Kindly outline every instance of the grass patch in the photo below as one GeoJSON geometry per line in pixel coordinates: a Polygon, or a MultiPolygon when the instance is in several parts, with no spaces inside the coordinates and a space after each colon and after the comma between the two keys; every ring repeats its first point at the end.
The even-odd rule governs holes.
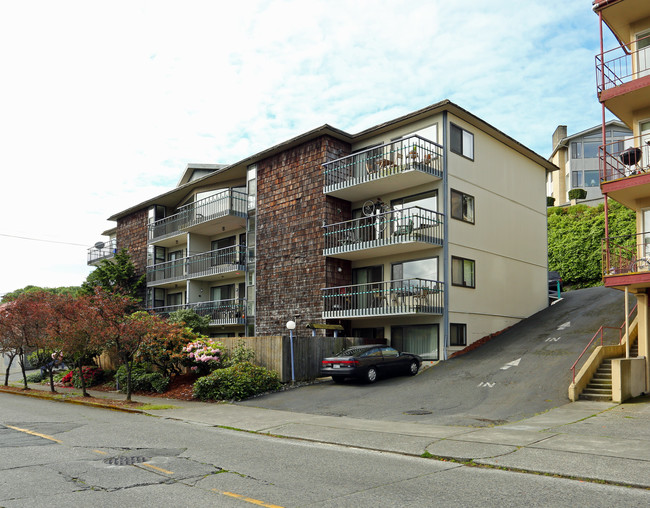
{"type": "Polygon", "coordinates": [[[168,404],[146,404],[142,406],[138,409],[147,410],[158,410],[175,409],[179,407],[177,406],[176,406],[168,404]]]}

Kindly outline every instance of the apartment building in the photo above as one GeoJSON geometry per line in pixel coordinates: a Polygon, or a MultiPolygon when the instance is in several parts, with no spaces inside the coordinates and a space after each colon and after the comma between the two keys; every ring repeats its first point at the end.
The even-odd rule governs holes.
{"type": "Polygon", "coordinates": [[[548,305],[545,175],[558,167],[451,101],[444,101],[353,135],[325,125],[229,165],[189,165],[176,188],[114,215],[116,248],[128,248],[137,269],[147,274],[147,306],[163,314],[185,306],[210,316],[212,336],[260,336],[285,334],[287,320],[296,320],[299,333],[332,334],[332,328],[342,328],[341,334],[386,342],[433,360],[446,358],[448,354],[530,316],[548,305]]]}
{"type": "MultiPolygon", "coordinates": [[[[579,202],[592,206],[603,202],[603,196],[600,189],[599,166],[599,148],[602,143],[602,124],[570,135],[567,134],[567,126],[559,125],[553,134],[552,139],[553,150],[549,159],[560,168],[560,172],[548,172],[547,177],[547,196],[554,197],[554,206],[564,206],[572,203],[568,193],[573,189],[583,189],[586,193],[586,197],[579,202]]],[[[619,120],[610,120],[605,125],[606,143],[613,146],[618,143],[618,149],[622,151],[631,141],[632,131],[619,120]]]]}
{"type": "Polygon", "coordinates": [[[631,340],[627,340],[623,352],[613,350],[603,352],[602,358],[612,357],[612,395],[615,401],[649,391],[650,365],[648,358],[650,351],[648,304],[648,294],[650,287],[650,31],[650,3],[646,0],[597,0],[592,5],[600,20],[601,50],[596,58],[597,90],[603,113],[603,130],[600,151],[600,168],[601,190],[606,200],[613,199],[636,211],[637,219],[637,234],[633,237],[610,237],[608,223],[606,217],[606,236],[603,252],[604,285],[634,294],[637,302],[637,318],[632,322],[628,319],[631,340]],[[623,148],[616,142],[610,144],[606,138],[605,107],[634,132],[623,148]],[[611,30],[619,45],[611,49],[603,47],[603,34],[605,30],[611,30]],[[638,357],[634,357],[631,351],[635,334],[638,334],[638,357]]]}

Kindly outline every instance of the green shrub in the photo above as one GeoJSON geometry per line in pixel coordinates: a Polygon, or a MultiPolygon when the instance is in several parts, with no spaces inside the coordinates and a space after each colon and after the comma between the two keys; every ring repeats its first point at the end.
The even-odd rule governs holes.
{"type": "Polygon", "coordinates": [[[547,199],[547,207],[551,207],[554,206],[555,200],[555,198],[551,196],[547,196],[546,201],[547,199]]]}
{"type": "Polygon", "coordinates": [[[279,389],[281,385],[278,374],[265,368],[254,365],[249,362],[243,362],[213,372],[207,376],[198,379],[193,385],[193,396],[201,400],[241,400],[262,393],[279,389]]]}
{"type": "MultiPolygon", "coordinates": [[[[150,372],[145,364],[135,364],[132,369],[131,376],[131,385],[132,391],[138,391],[164,393],[169,385],[170,379],[157,372],[150,372]]],[[[126,392],[127,386],[127,375],[126,366],[120,366],[115,374],[115,379],[121,392],[126,392]]]]}
{"type": "Polygon", "coordinates": [[[583,189],[578,188],[574,188],[569,191],[568,195],[569,199],[573,200],[574,199],[585,199],[587,196],[587,191],[583,189]]]}
{"type": "Polygon", "coordinates": [[[40,371],[27,375],[26,376],[27,382],[30,383],[40,383],[43,379],[42,373],[40,371]]]}

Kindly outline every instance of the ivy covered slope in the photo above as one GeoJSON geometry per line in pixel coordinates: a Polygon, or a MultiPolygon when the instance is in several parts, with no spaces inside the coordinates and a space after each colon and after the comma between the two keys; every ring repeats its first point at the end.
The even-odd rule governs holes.
{"type": "MultiPolygon", "coordinates": [[[[602,242],[605,237],[605,218],[604,205],[593,207],[579,204],[567,207],[552,207],[548,209],[548,256],[549,270],[555,270],[559,272],[565,284],[577,288],[602,284],[602,242]]],[[[636,222],[635,212],[610,199],[609,204],[609,237],[629,236],[626,241],[632,249],[635,244],[636,222]]]]}

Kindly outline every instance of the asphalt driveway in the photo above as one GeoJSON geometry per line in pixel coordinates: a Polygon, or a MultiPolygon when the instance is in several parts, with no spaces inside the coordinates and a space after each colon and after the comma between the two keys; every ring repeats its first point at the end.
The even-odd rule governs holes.
{"type": "Polygon", "coordinates": [[[393,421],[403,421],[470,426],[487,426],[520,420],[569,402],[567,393],[571,378],[570,367],[588,342],[601,325],[620,327],[624,319],[624,297],[622,292],[601,287],[565,292],[563,300],[518,324],[475,350],[429,368],[414,377],[384,378],[371,386],[353,381],[337,386],[331,380],[241,402],[242,405],[313,414],[393,421]]]}

